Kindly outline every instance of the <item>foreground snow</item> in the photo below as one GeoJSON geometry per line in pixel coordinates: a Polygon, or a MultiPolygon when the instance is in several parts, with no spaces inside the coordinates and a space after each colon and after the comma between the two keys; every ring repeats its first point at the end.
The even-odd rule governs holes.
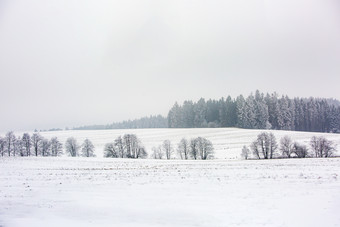
{"type": "Polygon", "coordinates": [[[340,158],[325,159],[306,159],[243,161],[186,161],[106,159],[78,158],[35,158],[0,158],[0,226],[152,226],[340,226],[340,218],[338,210],[340,204],[340,158]]]}

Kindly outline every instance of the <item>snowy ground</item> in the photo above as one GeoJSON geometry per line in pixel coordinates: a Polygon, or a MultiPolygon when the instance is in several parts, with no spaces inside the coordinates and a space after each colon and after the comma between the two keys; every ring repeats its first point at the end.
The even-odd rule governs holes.
{"type": "Polygon", "coordinates": [[[123,226],[309,226],[340,226],[340,162],[340,158],[320,159],[297,159],[249,161],[214,160],[208,161],[154,160],[138,160],[91,158],[42,158],[8,158],[0,158],[0,226],[123,226]]]}
{"type": "MultiPolygon", "coordinates": [[[[153,146],[161,145],[164,140],[169,139],[176,148],[180,140],[184,137],[188,139],[200,136],[211,140],[215,149],[215,159],[240,159],[241,148],[245,145],[249,146],[251,142],[256,139],[257,135],[266,130],[255,130],[232,128],[198,128],[193,129],[136,129],[114,130],[98,130],[70,131],[44,132],[41,133],[44,137],[49,138],[56,136],[64,143],[68,137],[74,136],[80,144],[87,138],[91,140],[95,145],[97,157],[103,157],[103,149],[105,144],[113,141],[117,136],[129,133],[133,133],[137,135],[145,146],[148,153],[151,154],[151,150],[153,146]]],[[[312,136],[324,136],[333,141],[338,147],[340,150],[340,134],[320,133],[286,131],[277,131],[273,130],[267,132],[273,132],[279,142],[280,138],[288,134],[292,139],[308,146],[312,136]]],[[[17,133],[18,135],[22,135],[22,133],[17,133]]],[[[340,155],[339,151],[336,155],[340,155]]]]}

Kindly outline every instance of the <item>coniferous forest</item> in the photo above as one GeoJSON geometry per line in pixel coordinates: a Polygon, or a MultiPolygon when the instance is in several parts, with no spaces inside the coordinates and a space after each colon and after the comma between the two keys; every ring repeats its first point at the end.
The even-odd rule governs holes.
{"type": "Polygon", "coordinates": [[[125,129],[146,128],[166,128],[168,127],[167,122],[167,118],[164,117],[160,115],[156,115],[156,116],[143,117],[143,118],[133,120],[129,120],[120,122],[116,122],[111,124],[103,125],[93,125],[77,127],[74,127],[73,130],[95,130],[116,129],[125,129]]]}
{"type": "Polygon", "coordinates": [[[255,94],[251,94],[247,97],[240,95],[234,100],[230,96],[216,100],[211,100],[205,101],[202,97],[198,102],[186,101],[181,105],[175,103],[168,114],[168,127],[173,128],[188,128],[211,127],[236,127],[250,129],[265,129],[288,130],[320,132],[340,132],[340,108],[339,101],[333,99],[313,98],[290,98],[286,96],[279,97],[278,93],[264,94],[256,90],[255,94]]]}
{"type": "Polygon", "coordinates": [[[308,98],[291,98],[286,95],[279,96],[277,93],[265,94],[257,91],[245,97],[240,94],[236,99],[229,96],[218,100],[206,100],[202,98],[196,102],[190,100],[184,101],[182,105],[175,103],[168,113],[167,118],[160,115],[147,117],[104,125],[92,125],[73,128],[75,130],[88,130],[142,128],[195,128],[218,127],[235,127],[249,129],[263,129],[286,130],[340,133],[340,102],[334,99],[316,98],[312,97],[308,98]]]}

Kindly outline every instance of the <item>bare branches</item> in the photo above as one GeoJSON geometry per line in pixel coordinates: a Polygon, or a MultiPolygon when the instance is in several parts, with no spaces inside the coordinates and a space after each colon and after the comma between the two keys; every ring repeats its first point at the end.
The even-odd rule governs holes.
{"type": "Polygon", "coordinates": [[[141,142],[135,134],[126,134],[122,137],[120,136],[116,138],[114,142],[112,143],[108,143],[106,144],[104,149],[105,153],[104,152],[104,157],[121,158],[131,158],[136,159],[141,158],[145,158],[147,157],[147,153],[141,142]]]}
{"type": "Polygon", "coordinates": [[[323,137],[319,137],[313,136],[310,142],[310,145],[315,155],[315,157],[330,157],[332,156],[334,151],[335,151],[335,146],[332,141],[329,140],[323,137]]]}
{"type": "Polygon", "coordinates": [[[274,135],[272,133],[268,133],[264,132],[258,135],[256,140],[252,142],[251,147],[252,150],[255,157],[259,159],[272,159],[276,152],[278,146],[277,145],[276,139],[274,135]]]}

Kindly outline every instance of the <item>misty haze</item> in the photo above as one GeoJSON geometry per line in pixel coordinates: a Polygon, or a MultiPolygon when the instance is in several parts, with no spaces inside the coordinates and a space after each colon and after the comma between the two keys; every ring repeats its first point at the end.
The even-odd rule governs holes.
{"type": "Polygon", "coordinates": [[[0,113],[2,121],[1,131],[61,128],[94,124],[104,124],[159,114],[164,115],[176,101],[180,103],[185,100],[216,99],[230,95],[234,98],[241,94],[245,96],[258,89],[263,92],[276,92],[293,97],[319,97],[340,99],[338,88],[340,81],[339,72],[340,47],[338,41],[340,37],[339,3],[334,1],[223,1],[173,1],[169,2],[149,1],[62,1],[55,2],[37,1],[5,1],[0,2],[0,75],[2,87],[0,91],[1,103],[7,104],[0,113]]]}

